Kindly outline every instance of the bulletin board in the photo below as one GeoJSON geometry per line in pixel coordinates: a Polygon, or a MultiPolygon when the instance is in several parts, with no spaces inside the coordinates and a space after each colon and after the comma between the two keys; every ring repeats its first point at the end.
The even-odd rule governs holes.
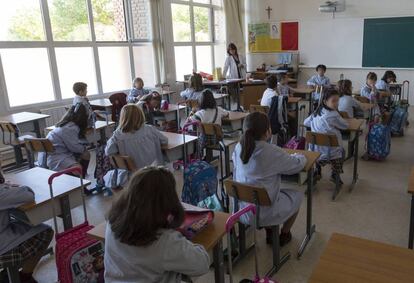
{"type": "Polygon", "coordinates": [[[299,27],[298,22],[271,22],[267,23],[248,24],[249,46],[249,52],[256,53],[274,52],[291,51],[297,51],[299,47],[298,33],[299,27]]]}

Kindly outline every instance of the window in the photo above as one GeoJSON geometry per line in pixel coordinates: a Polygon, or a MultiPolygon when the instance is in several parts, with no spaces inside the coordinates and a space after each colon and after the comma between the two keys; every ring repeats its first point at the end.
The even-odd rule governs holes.
{"type": "Polygon", "coordinates": [[[0,104],[6,103],[8,108],[70,99],[74,96],[72,88],[74,82],[82,81],[88,84],[88,96],[130,89],[133,76],[139,76],[143,78],[147,86],[152,87],[159,82],[158,68],[155,68],[156,57],[152,36],[150,0],[9,0],[0,0],[0,85],[0,89],[5,91],[6,96],[0,95],[0,104]]]}
{"type": "Polygon", "coordinates": [[[0,41],[40,41],[45,40],[45,34],[42,20],[42,16],[40,7],[39,0],[15,0],[11,1],[0,1],[0,41]]]}
{"type": "Polygon", "coordinates": [[[218,44],[223,44],[225,39],[223,10],[221,0],[216,0],[211,3],[211,0],[197,0],[179,1],[171,3],[171,11],[175,58],[175,71],[177,80],[182,80],[184,75],[189,74],[193,71],[212,73],[215,66],[221,66],[224,62],[225,53],[216,58],[216,52],[222,50],[222,48],[218,48],[218,44]]]}
{"type": "Polygon", "coordinates": [[[86,0],[48,0],[48,5],[53,37],[54,41],[87,41],[91,40],[90,28],[89,24],[86,0]]]}
{"type": "Polygon", "coordinates": [[[88,94],[97,94],[98,90],[94,65],[93,54],[92,48],[88,47],[78,47],[70,48],[66,47],[64,48],[55,48],[61,93],[63,99],[72,98],[74,95],[72,88],[74,82],[85,82],[88,86],[88,94]]]}
{"type": "Polygon", "coordinates": [[[9,102],[11,107],[26,105],[53,100],[54,96],[47,52],[46,48],[20,48],[18,49],[1,49],[0,54],[5,75],[5,79],[7,87],[9,102]]]}

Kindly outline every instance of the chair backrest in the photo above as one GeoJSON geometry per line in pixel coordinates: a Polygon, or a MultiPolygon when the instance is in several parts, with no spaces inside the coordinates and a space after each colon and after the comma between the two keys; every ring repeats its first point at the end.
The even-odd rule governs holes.
{"type": "Polygon", "coordinates": [[[271,206],[271,201],[267,192],[264,188],[258,187],[253,186],[236,182],[232,180],[225,180],[224,185],[226,192],[228,195],[242,201],[262,206],[271,206]]]}
{"type": "Polygon", "coordinates": [[[358,95],[355,95],[354,98],[360,102],[365,103],[370,103],[370,100],[366,97],[358,95]]]}
{"type": "Polygon", "coordinates": [[[320,146],[324,146],[335,147],[339,146],[339,143],[337,138],[336,135],[325,134],[308,131],[306,133],[306,140],[308,144],[311,144],[320,146]]]}
{"type": "Polygon", "coordinates": [[[342,118],[347,119],[349,119],[350,118],[347,112],[343,111],[339,111],[340,114],[342,118]]]}
{"type": "Polygon", "coordinates": [[[50,153],[54,151],[55,150],[53,144],[46,138],[26,138],[25,141],[26,148],[30,151],[35,152],[41,152],[50,153]]]}
{"type": "Polygon", "coordinates": [[[137,168],[134,161],[131,157],[127,156],[117,155],[112,155],[108,158],[110,158],[111,165],[115,168],[113,169],[119,169],[126,170],[130,172],[133,172],[137,170],[137,168]]]}
{"type": "Polygon", "coordinates": [[[250,105],[250,113],[256,112],[260,112],[263,113],[268,114],[269,110],[269,107],[268,106],[254,105],[250,105]]]}
{"type": "Polygon", "coordinates": [[[8,122],[0,122],[0,129],[2,133],[2,141],[4,145],[11,145],[15,139],[16,138],[18,137],[19,130],[17,126],[15,124],[8,122]],[[9,136],[9,140],[7,142],[6,139],[6,134],[10,135],[9,136]]]}
{"type": "Polygon", "coordinates": [[[211,138],[212,137],[218,142],[223,140],[223,136],[224,136],[222,129],[222,128],[220,125],[212,123],[201,123],[200,125],[201,133],[207,137],[207,138],[211,138]]]}
{"type": "Polygon", "coordinates": [[[127,103],[127,96],[125,93],[119,92],[121,93],[115,93],[111,95],[110,95],[109,99],[112,105],[112,113],[111,120],[117,122],[119,118],[119,117],[122,107],[126,105],[127,103]]]}

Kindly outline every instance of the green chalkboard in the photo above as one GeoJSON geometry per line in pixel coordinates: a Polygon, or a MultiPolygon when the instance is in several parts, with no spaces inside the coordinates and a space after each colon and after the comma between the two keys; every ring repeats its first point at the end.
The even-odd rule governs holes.
{"type": "Polygon", "coordinates": [[[365,19],[364,24],[363,58],[362,66],[365,67],[414,68],[414,17],[398,17],[394,18],[365,19]]]}

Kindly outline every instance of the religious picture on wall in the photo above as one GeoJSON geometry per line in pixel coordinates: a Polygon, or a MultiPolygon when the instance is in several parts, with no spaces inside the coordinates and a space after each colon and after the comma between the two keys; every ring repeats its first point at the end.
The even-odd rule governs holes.
{"type": "Polygon", "coordinates": [[[270,24],[270,38],[273,39],[279,39],[281,38],[281,34],[280,23],[276,22],[274,22],[270,24]]]}

